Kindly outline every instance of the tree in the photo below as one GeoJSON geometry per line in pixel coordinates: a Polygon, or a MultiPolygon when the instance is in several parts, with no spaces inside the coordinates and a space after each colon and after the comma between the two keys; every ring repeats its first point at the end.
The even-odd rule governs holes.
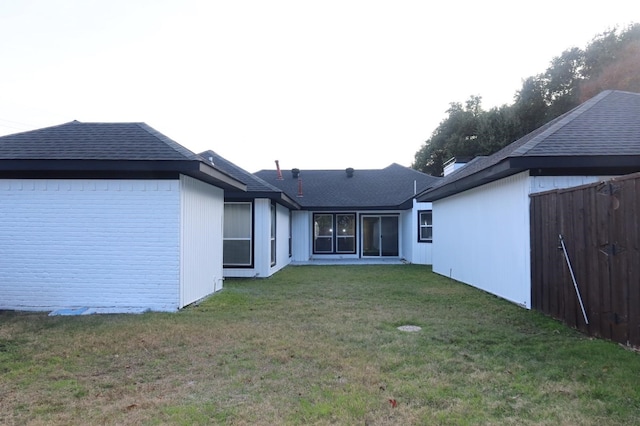
{"type": "Polygon", "coordinates": [[[580,100],[585,101],[603,90],[612,89],[640,92],[640,23],[628,27],[626,31],[618,35],[615,29],[602,34],[594,39],[585,52],[585,65],[583,73],[585,78],[580,87],[580,100]]]}
{"type": "Polygon", "coordinates": [[[603,90],[614,89],[640,92],[640,24],[633,24],[620,33],[617,29],[609,30],[595,37],[584,51],[575,47],[566,50],[559,56],[553,58],[545,72],[525,79],[515,95],[513,104],[485,111],[481,108],[481,96],[471,96],[465,103],[451,103],[446,116],[415,155],[413,168],[436,176],[442,175],[444,162],[452,157],[486,155],[491,154],[573,108],[603,90]]]}
{"type": "Polygon", "coordinates": [[[415,155],[412,168],[437,176],[441,175],[443,171],[443,163],[453,156],[474,156],[482,153],[482,148],[478,141],[478,131],[483,113],[480,96],[471,96],[465,103],[464,107],[459,103],[451,103],[447,111],[448,117],[443,120],[422,147],[415,155]]]}

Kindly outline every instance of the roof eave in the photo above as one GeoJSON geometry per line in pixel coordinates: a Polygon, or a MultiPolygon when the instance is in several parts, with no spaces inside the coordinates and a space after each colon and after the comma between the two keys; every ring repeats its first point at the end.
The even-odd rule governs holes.
{"type": "Polygon", "coordinates": [[[89,176],[93,173],[103,179],[106,173],[113,173],[115,179],[119,173],[125,174],[138,173],[181,173],[224,189],[230,189],[246,191],[246,185],[229,176],[198,160],[116,160],[62,159],[51,160],[37,159],[1,159],[0,164],[0,172],[5,176],[9,176],[13,173],[23,176],[27,173],[34,173],[42,176],[48,173],[57,173],[58,175],[62,172],[79,173],[89,176]]]}
{"type": "Polygon", "coordinates": [[[508,176],[516,174],[529,169],[533,175],[547,175],[551,176],[570,175],[621,175],[640,171],[640,155],[601,155],[595,156],[523,156],[508,158],[497,164],[473,174],[434,189],[426,191],[418,197],[418,201],[426,202],[439,200],[508,176]]]}
{"type": "Polygon", "coordinates": [[[431,190],[427,190],[417,197],[418,202],[432,202],[479,186],[522,171],[523,169],[511,166],[509,158],[494,165],[467,176],[438,187],[431,190]]]}
{"type": "Polygon", "coordinates": [[[229,192],[225,193],[225,200],[246,200],[262,198],[272,200],[292,210],[301,210],[301,205],[284,193],[275,191],[254,191],[240,192],[234,191],[236,192],[229,192]]]}
{"type": "Polygon", "coordinates": [[[248,186],[244,183],[208,164],[199,160],[190,160],[187,168],[180,171],[187,175],[227,190],[235,190],[246,191],[248,186]]]}

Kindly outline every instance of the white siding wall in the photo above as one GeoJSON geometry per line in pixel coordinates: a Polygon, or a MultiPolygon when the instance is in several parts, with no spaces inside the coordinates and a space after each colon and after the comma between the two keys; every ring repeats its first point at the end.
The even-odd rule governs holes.
{"type": "Polygon", "coordinates": [[[292,261],[305,262],[309,260],[311,256],[311,229],[312,213],[308,211],[293,211],[292,216],[292,234],[293,240],[292,261]]]}
{"type": "Polygon", "coordinates": [[[178,180],[32,180],[10,179],[0,181],[0,309],[51,310],[74,307],[125,308],[147,308],[152,310],[171,311],[178,309],[180,269],[180,196],[178,180]]]}
{"type": "Polygon", "coordinates": [[[419,231],[418,226],[418,212],[424,210],[432,210],[432,203],[427,202],[419,203],[414,200],[413,209],[402,213],[402,221],[403,247],[402,251],[404,259],[411,263],[428,265],[432,265],[432,243],[418,243],[418,236],[419,231]]]}
{"type": "Polygon", "coordinates": [[[185,306],[221,289],[223,283],[222,234],[223,230],[224,196],[223,190],[187,176],[181,176],[181,202],[182,206],[181,225],[181,292],[180,307],[185,306]]]}
{"type": "Polygon", "coordinates": [[[433,270],[438,273],[474,286],[524,306],[530,309],[529,213],[529,182],[528,171],[437,201],[433,202],[433,270]]]}
{"type": "Polygon", "coordinates": [[[433,268],[435,272],[469,284],[511,301],[530,308],[530,243],[529,194],[553,189],[566,188],[599,181],[600,177],[588,176],[557,176],[529,177],[527,171],[444,199],[433,202],[434,239],[433,248],[433,268]]]}
{"type": "Polygon", "coordinates": [[[276,206],[277,223],[276,226],[276,251],[277,249],[276,265],[270,268],[269,274],[272,275],[289,264],[291,260],[289,256],[289,209],[278,204],[276,206]]]}
{"type": "Polygon", "coordinates": [[[530,193],[544,192],[549,190],[567,188],[593,183],[598,182],[605,178],[594,176],[537,176],[531,178],[530,193]]]}
{"type": "Polygon", "coordinates": [[[271,201],[268,199],[256,199],[254,205],[254,276],[265,278],[269,276],[270,263],[270,232],[271,226],[270,215],[271,201]]]}

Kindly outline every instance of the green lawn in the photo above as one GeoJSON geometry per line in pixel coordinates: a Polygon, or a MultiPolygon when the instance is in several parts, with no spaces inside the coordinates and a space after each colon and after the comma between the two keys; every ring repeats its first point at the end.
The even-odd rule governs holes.
{"type": "Polygon", "coordinates": [[[591,339],[546,317],[435,274],[427,267],[414,265],[368,266],[290,266],[269,279],[226,280],[224,290],[199,305],[174,314],[162,314],[49,317],[44,314],[0,313],[0,424],[247,424],[342,424],[349,425],[474,424],[599,425],[640,424],[640,355],[610,342],[591,339]],[[400,325],[422,326],[419,332],[398,331],[400,325]]]}

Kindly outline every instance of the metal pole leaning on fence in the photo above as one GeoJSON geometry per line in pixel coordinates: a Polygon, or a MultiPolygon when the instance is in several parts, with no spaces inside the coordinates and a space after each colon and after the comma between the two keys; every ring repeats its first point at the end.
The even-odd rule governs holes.
{"type": "Polygon", "coordinates": [[[582,312],[585,322],[587,325],[589,324],[586,313],[581,296],[575,277],[570,261],[566,248],[562,234],[559,234],[559,238],[564,254],[565,259],[570,272],[573,283],[577,296],[582,312]]]}

